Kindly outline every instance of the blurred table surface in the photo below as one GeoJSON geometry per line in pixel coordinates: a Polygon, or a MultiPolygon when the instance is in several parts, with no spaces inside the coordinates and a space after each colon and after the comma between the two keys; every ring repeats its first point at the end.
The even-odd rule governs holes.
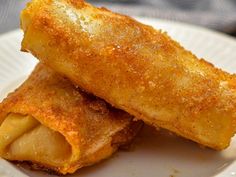
{"type": "MultiPolygon", "coordinates": [[[[166,19],[176,21],[180,21],[197,25],[200,25],[212,29],[227,33],[231,35],[236,36],[236,0],[87,0],[95,5],[100,6],[104,6],[113,11],[125,14],[132,16],[142,16],[156,18],[166,19]]],[[[19,14],[29,0],[0,0],[0,34],[14,29],[19,27],[19,14]]]]}

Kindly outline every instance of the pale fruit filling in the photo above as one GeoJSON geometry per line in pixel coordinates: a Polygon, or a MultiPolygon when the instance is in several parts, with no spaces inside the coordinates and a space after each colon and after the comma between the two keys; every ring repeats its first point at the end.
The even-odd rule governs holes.
{"type": "Polygon", "coordinates": [[[4,120],[1,124],[0,129],[0,156],[7,159],[11,160],[24,161],[32,161],[40,164],[54,166],[60,166],[65,165],[66,161],[70,159],[72,152],[70,144],[66,140],[60,133],[53,130],[43,125],[31,116],[27,116],[19,114],[11,113],[4,120]]]}

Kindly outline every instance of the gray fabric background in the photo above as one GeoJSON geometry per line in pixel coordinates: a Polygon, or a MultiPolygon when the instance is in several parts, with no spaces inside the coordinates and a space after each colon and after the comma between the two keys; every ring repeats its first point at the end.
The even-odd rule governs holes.
{"type": "MultiPolygon", "coordinates": [[[[159,18],[190,23],[221,31],[232,35],[236,35],[236,0],[87,0],[94,4],[100,6],[104,6],[114,11],[122,13],[133,16],[143,16],[150,17],[159,18]]],[[[16,28],[19,26],[19,14],[20,10],[24,7],[28,0],[0,0],[0,34],[16,28]]]]}

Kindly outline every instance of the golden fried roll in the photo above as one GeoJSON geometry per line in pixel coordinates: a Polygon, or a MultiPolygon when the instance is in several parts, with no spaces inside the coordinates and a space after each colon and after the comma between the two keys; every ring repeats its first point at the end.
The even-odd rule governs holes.
{"type": "Polygon", "coordinates": [[[21,14],[21,24],[24,31],[24,38],[22,42],[22,50],[30,52],[40,60],[58,72],[69,78],[73,83],[87,91],[105,100],[116,107],[122,109],[152,125],[168,129],[184,137],[209,147],[220,150],[226,148],[235,132],[236,120],[236,81],[235,76],[229,74],[198,58],[182,47],[165,33],[138,22],[131,18],[111,12],[103,8],[96,8],[81,0],[33,0],[21,14]]]}
{"type": "Polygon", "coordinates": [[[74,88],[70,82],[52,71],[41,64],[39,64],[28,79],[22,86],[8,96],[0,105],[0,156],[6,159],[14,161],[29,161],[36,165],[40,168],[54,171],[61,174],[72,173],[81,167],[91,165],[109,156],[116,151],[118,147],[131,141],[141,127],[141,122],[132,122],[132,117],[125,112],[112,108],[103,101],[90,96],[74,88]]]}

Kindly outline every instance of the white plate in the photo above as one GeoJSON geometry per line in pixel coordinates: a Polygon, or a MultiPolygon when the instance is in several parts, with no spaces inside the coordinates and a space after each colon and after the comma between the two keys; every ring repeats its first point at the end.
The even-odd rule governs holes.
{"type": "MultiPolygon", "coordinates": [[[[134,149],[129,152],[118,152],[111,158],[99,164],[79,170],[73,177],[169,177],[173,175],[175,177],[208,177],[212,176],[219,177],[225,177],[236,176],[236,139],[233,140],[229,148],[221,152],[201,148],[196,144],[187,140],[174,136],[170,136],[165,133],[160,133],[146,127],[136,141],[134,149]]],[[[140,21],[166,31],[175,39],[198,56],[204,58],[227,71],[231,72],[236,72],[236,43],[235,39],[222,34],[198,27],[179,23],[166,21],[155,19],[139,18],[140,21]]],[[[20,42],[22,38],[22,33],[18,30],[0,36],[0,99],[6,96],[9,91],[13,90],[21,83],[34,67],[36,60],[29,54],[20,52],[20,42]]],[[[34,172],[11,164],[3,160],[0,160],[0,173],[10,177],[24,177],[28,175],[32,177],[45,177],[49,175],[39,172],[34,172]]]]}

